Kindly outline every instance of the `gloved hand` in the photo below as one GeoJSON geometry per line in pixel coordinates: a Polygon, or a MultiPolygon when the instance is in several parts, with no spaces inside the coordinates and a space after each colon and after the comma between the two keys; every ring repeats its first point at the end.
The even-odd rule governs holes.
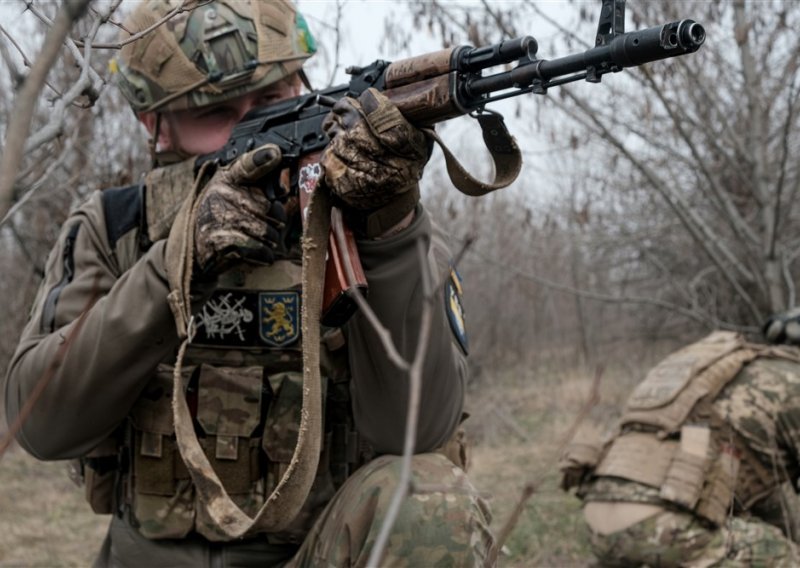
{"type": "Polygon", "coordinates": [[[278,199],[283,196],[274,194],[274,190],[258,183],[281,163],[281,151],[273,144],[268,144],[242,155],[232,163],[217,170],[203,189],[197,199],[194,233],[195,261],[201,275],[218,274],[237,262],[244,261],[260,264],[271,264],[274,260],[274,251],[278,246],[281,229],[286,225],[286,215],[283,205],[278,199]]]}
{"type": "Polygon", "coordinates": [[[769,318],[762,327],[763,333],[769,343],[776,344],[781,344],[800,345],[800,308],[794,308],[783,313],[774,315],[769,318]]]}
{"type": "Polygon", "coordinates": [[[349,208],[365,217],[380,209],[383,219],[396,222],[413,209],[418,199],[418,181],[430,154],[426,136],[404,118],[396,106],[377,90],[368,88],[358,99],[342,98],[335,105],[322,125],[331,142],[322,154],[321,162],[325,170],[325,181],[331,192],[349,208]],[[393,213],[386,211],[394,207],[399,209],[393,213]]]}

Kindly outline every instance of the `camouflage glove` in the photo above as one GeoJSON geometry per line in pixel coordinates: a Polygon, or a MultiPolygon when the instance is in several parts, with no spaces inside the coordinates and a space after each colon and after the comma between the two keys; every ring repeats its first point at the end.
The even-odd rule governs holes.
{"type": "Polygon", "coordinates": [[[281,153],[277,146],[268,144],[243,155],[234,162],[217,170],[203,189],[197,199],[194,235],[195,261],[201,275],[215,274],[223,271],[240,260],[260,264],[271,264],[274,260],[274,250],[278,247],[281,230],[287,221],[284,207],[272,190],[266,190],[257,183],[267,174],[275,169],[281,162],[281,153]]]}
{"type": "Polygon", "coordinates": [[[325,181],[332,193],[343,205],[351,226],[362,235],[374,237],[389,229],[414,209],[419,199],[418,181],[430,154],[426,135],[408,122],[393,103],[375,89],[368,89],[358,99],[344,98],[339,100],[323,124],[323,128],[331,140],[320,161],[325,169],[325,181]]]}
{"type": "Polygon", "coordinates": [[[765,323],[762,328],[763,333],[769,343],[776,344],[781,344],[800,345],[800,308],[794,308],[783,313],[771,316],[765,323]]]}

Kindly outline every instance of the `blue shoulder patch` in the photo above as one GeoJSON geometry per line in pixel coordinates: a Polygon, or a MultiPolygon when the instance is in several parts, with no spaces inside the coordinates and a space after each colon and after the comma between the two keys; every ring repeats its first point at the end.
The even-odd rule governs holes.
{"type": "Polygon", "coordinates": [[[451,329],[457,341],[466,356],[469,347],[465,321],[465,317],[462,298],[463,293],[460,276],[455,268],[451,268],[449,277],[444,287],[445,297],[445,307],[451,329]]]}

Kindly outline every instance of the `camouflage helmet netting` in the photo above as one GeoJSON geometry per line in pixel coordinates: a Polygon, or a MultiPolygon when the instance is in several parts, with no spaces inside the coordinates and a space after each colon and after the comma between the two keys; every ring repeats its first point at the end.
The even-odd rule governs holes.
{"type": "MultiPolygon", "coordinates": [[[[185,109],[221,102],[274,83],[300,70],[305,60],[317,50],[303,16],[286,0],[219,0],[191,7],[195,2],[188,3],[189,11],[179,13],[140,39],[122,47],[117,66],[119,87],[135,111],[185,109]]],[[[181,4],[179,0],[145,0],[138,5],[126,20],[122,40],[151,27],[181,4]]]]}

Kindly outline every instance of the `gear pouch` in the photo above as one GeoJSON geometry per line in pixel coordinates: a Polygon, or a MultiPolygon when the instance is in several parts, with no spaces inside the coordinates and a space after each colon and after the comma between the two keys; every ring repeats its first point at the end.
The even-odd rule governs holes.
{"type": "Polygon", "coordinates": [[[69,477],[78,487],[84,487],[85,497],[95,514],[110,514],[114,511],[116,479],[119,473],[119,446],[116,438],[110,437],[105,440],[85,456],[67,462],[67,469],[69,477]]]}
{"type": "Polygon", "coordinates": [[[241,368],[220,368],[203,364],[201,368],[198,384],[198,402],[197,421],[206,436],[202,443],[210,462],[229,494],[248,493],[255,478],[253,471],[257,466],[257,453],[251,451],[250,438],[260,423],[263,371],[260,366],[241,368]]]}
{"type": "Polygon", "coordinates": [[[85,497],[95,514],[112,514],[114,503],[115,482],[118,472],[118,446],[116,440],[109,438],[104,441],[89,453],[82,461],[85,486],[85,497]]]}
{"type": "MultiPolygon", "coordinates": [[[[270,490],[277,485],[291,461],[297,444],[301,417],[303,390],[303,374],[298,372],[283,372],[270,376],[269,381],[274,395],[267,414],[262,441],[262,446],[270,461],[270,466],[268,483],[270,490]]],[[[322,392],[322,401],[326,400],[327,392],[327,382],[323,377],[322,392]]],[[[325,423],[324,413],[321,421],[325,423]]]]}
{"type": "MultiPolygon", "coordinates": [[[[219,367],[203,364],[199,370],[196,419],[204,435],[199,440],[209,460],[211,466],[234,503],[249,515],[253,516],[264,502],[264,488],[260,463],[260,438],[251,438],[261,422],[262,391],[264,387],[263,370],[262,366],[240,367],[219,367]]],[[[229,539],[217,526],[207,513],[205,507],[199,507],[195,522],[195,530],[210,541],[224,541],[229,539]]]]}
{"type": "Polygon", "coordinates": [[[681,505],[689,509],[693,509],[697,503],[706,478],[706,472],[710,463],[711,430],[706,426],[684,425],[681,430],[680,445],[674,455],[660,490],[660,498],[681,505]]]}
{"type": "MultiPolygon", "coordinates": [[[[140,531],[145,537],[153,539],[170,538],[182,538],[190,531],[194,523],[193,491],[189,475],[180,456],[175,442],[172,407],[173,367],[162,364],[157,369],[156,374],[139,397],[130,414],[134,432],[132,484],[133,488],[132,511],[140,531]]],[[[187,365],[182,371],[184,384],[188,384],[189,379],[196,367],[187,365]]]]}

